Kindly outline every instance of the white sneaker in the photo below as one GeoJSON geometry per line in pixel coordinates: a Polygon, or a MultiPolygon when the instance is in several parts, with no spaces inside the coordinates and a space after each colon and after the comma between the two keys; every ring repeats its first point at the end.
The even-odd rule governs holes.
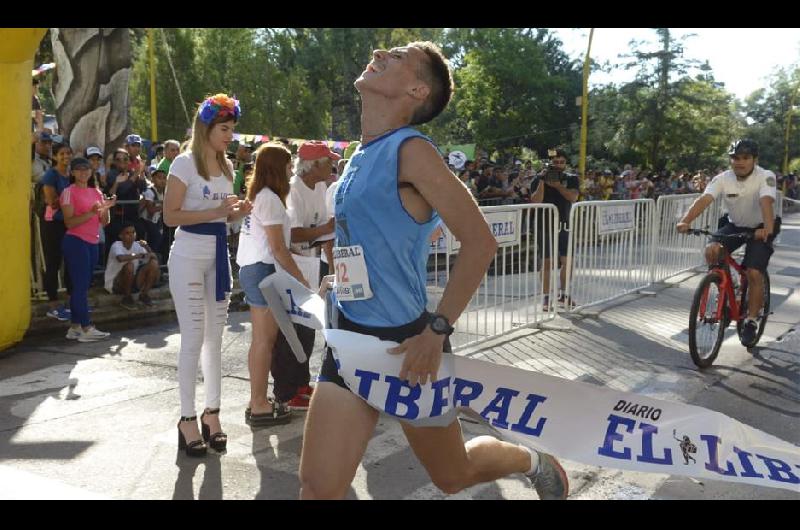
{"type": "Polygon", "coordinates": [[[81,331],[82,331],[80,327],[76,328],[70,327],[66,335],[66,339],[73,340],[78,340],[81,335],[81,331]]]}
{"type": "Polygon", "coordinates": [[[110,333],[97,330],[94,326],[89,326],[86,330],[82,330],[77,340],[80,342],[90,342],[106,338],[111,334],[110,333]]]}

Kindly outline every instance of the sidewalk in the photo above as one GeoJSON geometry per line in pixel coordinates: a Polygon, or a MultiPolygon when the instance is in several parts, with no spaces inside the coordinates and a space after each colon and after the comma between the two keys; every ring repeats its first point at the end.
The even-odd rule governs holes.
{"type": "MultiPolygon", "coordinates": [[[[81,344],[55,336],[31,337],[0,359],[0,474],[15,479],[0,482],[0,498],[92,497],[150,499],[291,499],[296,498],[304,412],[287,425],[252,431],[244,422],[244,410],[249,398],[247,351],[251,339],[248,313],[231,313],[223,340],[222,424],[229,437],[228,453],[194,460],[177,451],[176,425],[179,414],[177,374],[178,328],[172,319],[133,330],[115,332],[109,341],[81,344]]],[[[686,332],[691,298],[700,276],[686,273],[652,289],[656,296],[628,296],[578,316],[569,314],[540,329],[525,329],[458,354],[614,388],[711,408],[792,443],[800,444],[800,394],[800,337],[792,330],[800,319],[800,214],[785,220],[783,242],[771,261],[773,313],[755,357],[739,345],[732,327],[713,367],[700,373],[688,357],[686,332]]],[[[740,486],[722,482],[698,483],[689,479],[592,467],[566,461],[573,499],[702,498],[800,499],[799,495],[783,490],[740,486]]],[[[447,497],[434,487],[409,448],[396,421],[382,416],[348,496],[355,499],[435,499],[447,497]]],[[[459,499],[536,499],[536,495],[522,476],[513,476],[450,496],[459,499]]],[[[463,422],[464,433],[470,437],[486,432],[482,426],[463,422]]],[[[321,337],[318,333],[317,351],[311,358],[312,375],[319,372],[321,337]]],[[[203,396],[202,385],[198,385],[198,404],[203,396]]]]}

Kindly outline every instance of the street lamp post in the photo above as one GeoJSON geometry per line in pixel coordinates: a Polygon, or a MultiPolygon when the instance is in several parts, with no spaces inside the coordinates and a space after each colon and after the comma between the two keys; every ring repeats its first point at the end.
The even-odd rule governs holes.
{"type": "Polygon", "coordinates": [[[785,136],[784,153],[784,157],[782,169],[784,175],[788,173],[789,153],[789,141],[791,126],[791,120],[794,109],[795,101],[798,93],[798,89],[800,89],[800,79],[796,84],[790,100],[788,109],[786,115],[785,136]]]}
{"type": "Polygon", "coordinates": [[[156,87],[155,64],[154,49],[153,32],[152,28],[147,29],[148,49],[149,53],[150,79],[151,127],[151,140],[154,144],[158,139],[157,127],[157,110],[156,87]]]}
{"type": "Polygon", "coordinates": [[[589,40],[583,70],[583,77],[582,98],[581,102],[582,106],[581,136],[580,145],[579,171],[581,179],[585,178],[586,158],[586,153],[588,118],[588,81],[590,70],[590,54],[594,28],[590,28],[589,40]]]}

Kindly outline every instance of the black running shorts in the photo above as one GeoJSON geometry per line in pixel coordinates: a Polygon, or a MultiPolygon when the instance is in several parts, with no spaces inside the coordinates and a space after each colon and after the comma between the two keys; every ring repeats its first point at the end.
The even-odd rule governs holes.
{"type": "MultiPolygon", "coordinates": [[[[371,327],[363,326],[348,320],[342,312],[338,312],[338,328],[357,333],[374,336],[381,340],[392,341],[399,343],[422,332],[427,325],[429,314],[426,310],[417,320],[404,325],[396,327],[371,327]]],[[[339,373],[331,349],[326,347],[326,351],[318,379],[319,382],[332,382],[341,387],[349,390],[339,373]]],[[[444,341],[443,351],[448,353],[452,351],[449,337],[444,341]]]]}

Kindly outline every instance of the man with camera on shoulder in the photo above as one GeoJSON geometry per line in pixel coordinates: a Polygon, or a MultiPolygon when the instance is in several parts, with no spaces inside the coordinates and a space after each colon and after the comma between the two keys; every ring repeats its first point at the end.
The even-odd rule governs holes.
{"type": "MultiPolygon", "coordinates": [[[[561,149],[548,149],[548,155],[550,160],[548,165],[537,177],[530,187],[536,191],[531,195],[530,203],[552,204],[556,206],[559,216],[558,236],[554,246],[559,258],[560,276],[561,286],[558,299],[567,309],[574,306],[573,302],[564,293],[568,268],[567,255],[570,210],[573,203],[577,201],[579,194],[579,180],[577,175],[566,172],[567,160],[567,153],[561,149]]],[[[539,254],[544,257],[542,272],[542,286],[544,294],[543,311],[550,311],[550,285],[551,249],[553,245],[550,239],[551,227],[542,221],[544,216],[540,216],[538,226],[539,254]]]]}

